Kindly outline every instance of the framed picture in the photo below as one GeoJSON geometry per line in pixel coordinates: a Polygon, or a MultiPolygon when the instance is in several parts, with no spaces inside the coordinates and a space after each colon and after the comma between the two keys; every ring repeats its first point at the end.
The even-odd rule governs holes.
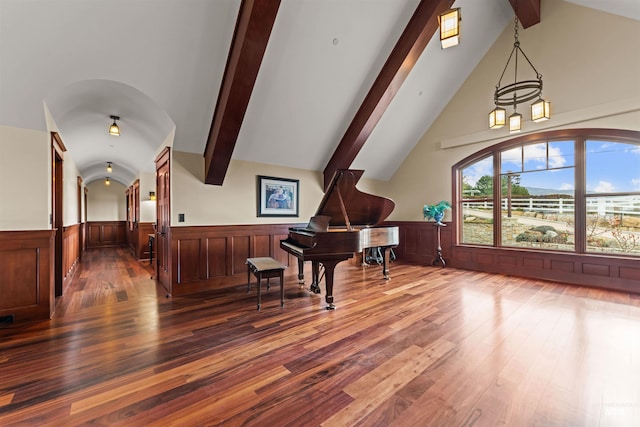
{"type": "Polygon", "coordinates": [[[257,189],[257,195],[258,217],[299,217],[299,180],[280,178],[265,176],[258,176],[257,189]]]}

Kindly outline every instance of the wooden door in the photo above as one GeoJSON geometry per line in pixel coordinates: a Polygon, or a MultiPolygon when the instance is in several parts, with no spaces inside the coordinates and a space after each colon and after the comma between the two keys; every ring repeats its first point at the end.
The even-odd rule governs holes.
{"type": "Polygon", "coordinates": [[[52,203],[51,224],[53,229],[56,230],[54,244],[54,279],[55,297],[63,295],[63,194],[63,154],[66,149],[60,137],[56,132],[51,132],[52,144],[51,148],[52,158],[52,182],[51,180],[52,203]]]}
{"type": "Polygon", "coordinates": [[[165,288],[170,295],[172,291],[171,268],[171,260],[170,209],[170,149],[166,148],[156,159],[156,203],[157,211],[156,216],[157,220],[156,233],[156,276],[159,281],[165,288]]]}

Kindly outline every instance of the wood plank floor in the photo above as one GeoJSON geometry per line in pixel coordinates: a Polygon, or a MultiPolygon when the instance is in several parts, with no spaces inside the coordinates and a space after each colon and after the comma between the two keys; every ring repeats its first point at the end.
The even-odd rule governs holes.
{"type": "Polygon", "coordinates": [[[391,281],[383,281],[379,269],[342,262],[336,271],[335,311],[326,311],[323,297],[298,288],[292,267],[287,270],[285,308],[280,308],[278,284],[263,294],[262,311],[256,311],[255,288],[247,295],[245,283],[227,289],[168,299],[151,278],[147,264],[133,260],[125,248],[88,250],[52,321],[0,326],[0,425],[239,426],[640,426],[640,296],[512,277],[449,269],[391,264],[391,281]]]}

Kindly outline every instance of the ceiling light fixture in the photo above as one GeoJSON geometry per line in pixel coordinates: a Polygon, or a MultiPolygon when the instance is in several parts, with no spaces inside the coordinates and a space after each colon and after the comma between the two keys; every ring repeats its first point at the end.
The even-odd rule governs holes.
{"type": "Polygon", "coordinates": [[[106,172],[111,173],[113,170],[111,162],[107,162],[106,172]]]}
{"type": "Polygon", "coordinates": [[[513,106],[514,112],[509,118],[509,129],[511,133],[520,132],[522,125],[522,115],[517,113],[517,105],[538,98],[531,106],[531,117],[532,121],[537,122],[550,118],[550,102],[543,100],[541,96],[543,87],[542,76],[537,70],[521,48],[518,36],[519,23],[517,13],[517,0],[515,6],[516,15],[515,17],[514,44],[512,50],[498,82],[496,85],[494,95],[494,103],[496,107],[489,114],[489,129],[497,129],[503,127],[506,123],[506,110],[500,107],[509,106],[513,106]],[[518,57],[519,53],[523,56],[535,73],[535,79],[518,81],[518,57]],[[512,58],[514,58],[514,83],[509,84],[502,86],[502,79],[510,63],[512,58]]]}
{"type": "Polygon", "coordinates": [[[450,9],[438,16],[441,46],[442,49],[458,45],[460,41],[460,23],[461,19],[460,8],[453,8],[455,9],[450,9]]]}
{"type": "Polygon", "coordinates": [[[111,184],[109,179],[107,176],[105,179],[105,184],[106,186],[110,186],[110,184],[111,184]]]}
{"type": "Polygon", "coordinates": [[[116,121],[121,119],[120,118],[120,117],[112,115],[109,117],[114,120],[113,124],[110,125],[109,130],[109,135],[114,136],[120,136],[120,131],[119,126],[118,126],[116,121]]]}

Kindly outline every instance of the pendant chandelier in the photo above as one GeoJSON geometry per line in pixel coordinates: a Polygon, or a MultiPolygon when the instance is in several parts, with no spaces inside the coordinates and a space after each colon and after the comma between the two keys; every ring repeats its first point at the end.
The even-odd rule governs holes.
{"type": "Polygon", "coordinates": [[[109,135],[114,136],[120,136],[120,130],[118,125],[116,121],[120,119],[120,117],[112,115],[111,114],[110,118],[113,119],[113,123],[109,127],[109,135]]]}
{"type": "Polygon", "coordinates": [[[516,4],[516,11],[514,37],[514,44],[506,64],[495,88],[494,97],[495,108],[489,114],[489,125],[490,129],[497,129],[503,127],[506,123],[506,109],[501,107],[513,106],[514,112],[508,117],[510,133],[520,132],[522,125],[522,115],[517,112],[517,105],[536,99],[531,105],[531,119],[535,122],[546,120],[550,118],[550,102],[541,98],[543,85],[542,76],[537,70],[521,48],[518,36],[518,30],[517,3],[516,4]],[[536,79],[524,80],[518,81],[518,57],[520,53],[523,56],[536,75],[536,79]],[[514,82],[506,85],[502,85],[502,80],[512,58],[514,59],[514,82]]]}
{"type": "Polygon", "coordinates": [[[461,19],[460,8],[453,8],[444,12],[438,16],[441,46],[442,50],[460,44],[460,23],[461,19]]]}

